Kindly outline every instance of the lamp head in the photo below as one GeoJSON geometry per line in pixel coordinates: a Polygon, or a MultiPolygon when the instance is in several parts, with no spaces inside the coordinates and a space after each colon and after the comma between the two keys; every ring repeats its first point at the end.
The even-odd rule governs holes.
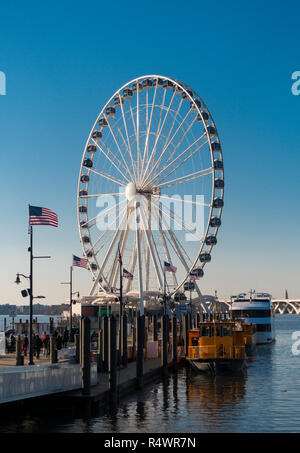
{"type": "Polygon", "coordinates": [[[19,273],[17,273],[15,282],[16,284],[20,284],[21,282],[19,275],[19,273]]]}

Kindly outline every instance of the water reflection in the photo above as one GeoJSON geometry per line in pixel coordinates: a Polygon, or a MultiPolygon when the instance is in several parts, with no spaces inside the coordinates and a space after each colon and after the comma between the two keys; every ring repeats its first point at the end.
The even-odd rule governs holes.
{"type": "Polygon", "coordinates": [[[247,360],[247,374],[231,376],[211,376],[204,374],[196,374],[184,367],[179,367],[177,373],[171,373],[167,378],[147,386],[141,391],[133,392],[116,407],[104,408],[69,408],[46,404],[34,407],[30,405],[14,414],[0,418],[0,432],[98,432],[115,433],[136,432],[155,433],[230,432],[300,432],[300,424],[300,356],[296,357],[291,355],[291,332],[299,329],[299,316],[276,318],[278,326],[276,343],[272,345],[260,346],[255,354],[247,360]]]}

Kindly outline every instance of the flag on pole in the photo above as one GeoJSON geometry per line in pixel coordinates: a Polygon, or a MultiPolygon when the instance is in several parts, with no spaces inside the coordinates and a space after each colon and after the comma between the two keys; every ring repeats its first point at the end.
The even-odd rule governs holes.
{"type": "Polygon", "coordinates": [[[132,274],[124,268],[123,271],[123,277],[129,279],[129,280],[133,280],[133,274],[132,274]]]}
{"type": "Polygon", "coordinates": [[[189,275],[190,280],[192,281],[199,280],[199,279],[196,274],[193,274],[192,271],[189,275]]]}
{"type": "Polygon", "coordinates": [[[78,257],[74,255],[73,256],[73,266],[81,267],[87,269],[88,261],[87,259],[78,257]]]}
{"type": "Polygon", "coordinates": [[[122,258],[119,247],[118,245],[118,261],[120,264],[120,265],[124,264],[122,262],[122,258]]]}
{"type": "Polygon", "coordinates": [[[42,207],[30,206],[29,204],[29,225],[48,225],[56,227],[58,226],[58,223],[57,214],[52,211],[49,209],[42,207]]]}
{"type": "Polygon", "coordinates": [[[164,271],[169,272],[171,272],[176,273],[177,269],[177,268],[169,263],[168,263],[164,261],[164,271]]]}

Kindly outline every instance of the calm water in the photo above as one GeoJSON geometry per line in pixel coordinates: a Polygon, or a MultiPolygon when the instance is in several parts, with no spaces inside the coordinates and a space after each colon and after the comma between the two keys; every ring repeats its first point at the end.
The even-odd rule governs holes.
{"type": "MultiPolygon", "coordinates": [[[[21,322],[26,322],[26,319],[29,323],[29,315],[18,315],[13,318],[11,316],[7,315],[0,315],[0,332],[5,330],[4,329],[4,318],[6,318],[6,323],[7,329],[13,328],[12,327],[12,323],[14,318],[14,322],[17,323],[21,320],[23,321],[21,322]]],[[[50,315],[33,315],[33,319],[37,318],[37,322],[40,323],[49,323],[50,315]]],[[[54,325],[56,325],[57,321],[57,319],[61,317],[62,316],[53,315],[50,317],[52,317],[54,321],[54,325]]]]}
{"type": "Polygon", "coordinates": [[[107,411],[101,414],[98,410],[90,415],[60,408],[44,411],[39,408],[33,409],[29,412],[13,416],[4,423],[0,420],[0,432],[113,432],[142,432],[158,433],[179,432],[183,433],[204,432],[300,432],[300,356],[293,356],[291,349],[293,341],[291,337],[293,331],[300,330],[300,316],[292,315],[276,316],[276,343],[272,345],[260,346],[255,355],[248,363],[246,376],[208,378],[204,375],[192,375],[184,368],[180,369],[177,374],[172,374],[166,383],[159,381],[124,399],[114,414],[107,411]]]}

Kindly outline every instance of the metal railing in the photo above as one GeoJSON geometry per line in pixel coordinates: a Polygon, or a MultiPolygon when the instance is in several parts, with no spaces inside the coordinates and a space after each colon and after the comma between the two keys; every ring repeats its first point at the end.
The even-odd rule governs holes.
{"type": "Polygon", "coordinates": [[[210,345],[208,346],[190,346],[188,349],[188,357],[191,358],[208,359],[229,358],[227,359],[237,358],[237,359],[245,357],[245,345],[239,346],[234,346],[230,347],[222,345],[210,345]]]}

